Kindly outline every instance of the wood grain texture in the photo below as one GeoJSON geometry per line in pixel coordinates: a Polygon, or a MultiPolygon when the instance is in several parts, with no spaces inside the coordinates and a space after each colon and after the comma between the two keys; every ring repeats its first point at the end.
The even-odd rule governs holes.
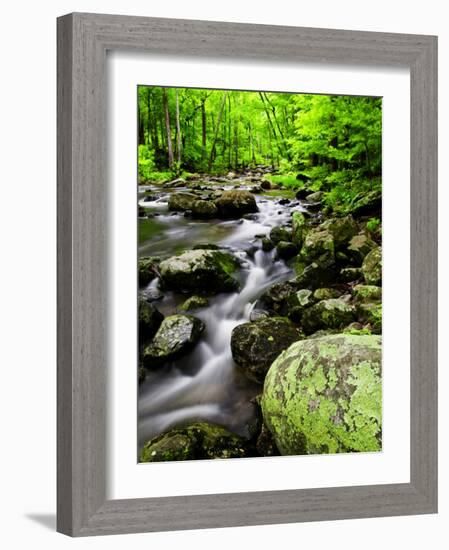
{"type": "Polygon", "coordinates": [[[437,177],[437,38],[429,36],[270,26],[88,14],[71,14],[58,19],[58,511],[58,531],[74,536],[235,526],[395,515],[431,513],[437,510],[437,177]],[[303,61],[343,64],[406,66],[411,70],[411,483],[352,487],[120,500],[106,501],[106,457],[107,305],[107,252],[106,103],[105,53],[110,49],[185,56],[294,62],[303,61]]]}

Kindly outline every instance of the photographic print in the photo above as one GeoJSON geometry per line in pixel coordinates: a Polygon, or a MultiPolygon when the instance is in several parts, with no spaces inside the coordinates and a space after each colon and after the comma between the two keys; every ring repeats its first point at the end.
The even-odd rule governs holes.
{"type": "Polygon", "coordinates": [[[137,93],[138,145],[136,153],[138,166],[138,346],[138,462],[148,462],[382,451],[382,367],[381,362],[382,294],[382,98],[374,97],[138,86],[137,93]]]}

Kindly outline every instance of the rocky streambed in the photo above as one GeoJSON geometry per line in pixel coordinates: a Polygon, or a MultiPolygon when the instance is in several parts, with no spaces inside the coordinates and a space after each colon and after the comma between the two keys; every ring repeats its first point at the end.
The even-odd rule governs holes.
{"type": "Polygon", "coordinates": [[[320,194],[302,190],[296,195],[276,189],[260,175],[246,174],[213,179],[197,178],[172,182],[166,186],[139,186],[139,410],[138,433],[140,461],[154,461],[335,452],[373,451],[381,449],[381,361],[381,259],[380,234],[368,232],[363,210],[338,217],[329,211],[324,216],[320,194]]]}

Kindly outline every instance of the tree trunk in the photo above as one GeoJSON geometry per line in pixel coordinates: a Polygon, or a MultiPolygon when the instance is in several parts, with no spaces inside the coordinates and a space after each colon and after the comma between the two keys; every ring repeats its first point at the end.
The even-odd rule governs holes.
{"type": "Polygon", "coordinates": [[[201,99],[201,109],[202,131],[202,138],[201,161],[201,165],[203,169],[206,157],[207,130],[207,128],[206,111],[205,106],[206,98],[201,99]]]}
{"type": "Polygon", "coordinates": [[[181,132],[180,123],[179,102],[178,89],[176,89],[176,119],[177,141],[177,163],[178,165],[177,168],[179,172],[181,165],[182,151],[181,132]]]}
{"type": "Polygon", "coordinates": [[[215,128],[214,136],[210,153],[208,167],[208,171],[210,171],[212,167],[212,164],[214,159],[216,144],[217,139],[219,131],[221,121],[227,96],[227,93],[224,93],[220,107],[220,110],[218,115],[217,122],[215,128]]]}
{"type": "Polygon", "coordinates": [[[174,161],[172,141],[171,137],[170,116],[168,102],[167,93],[166,88],[163,88],[163,100],[165,116],[166,135],[167,139],[168,161],[168,165],[169,169],[173,168],[174,161]]]}

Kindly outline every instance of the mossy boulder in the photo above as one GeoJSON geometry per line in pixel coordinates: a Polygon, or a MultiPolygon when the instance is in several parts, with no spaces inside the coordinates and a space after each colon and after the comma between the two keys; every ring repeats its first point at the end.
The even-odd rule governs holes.
{"type": "Polygon", "coordinates": [[[158,267],[159,259],[152,257],[141,257],[138,261],[138,276],[139,286],[143,287],[149,284],[158,274],[158,267]]]}
{"type": "Polygon", "coordinates": [[[287,315],[289,307],[288,304],[288,297],[301,288],[293,281],[284,281],[271,285],[261,296],[258,302],[258,306],[263,309],[267,309],[272,312],[281,315],[287,315]]]}
{"type": "Polygon", "coordinates": [[[288,316],[292,321],[296,322],[300,322],[302,315],[304,309],[313,305],[316,301],[311,290],[307,289],[301,289],[289,295],[287,299],[288,309],[288,316]]]}
{"type": "Polygon", "coordinates": [[[331,218],[320,225],[320,229],[330,232],[333,237],[334,241],[336,247],[340,247],[350,241],[353,236],[357,234],[358,230],[357,224],[351,215],[339,218],[331,218]]]}
{"type": "Polygon", "coordinates": [[[317,191],[309,194],[305,197],[308,202],[315,203],[320,202],[323,197],[323,192],[319,191],[317,191]]]}
{"type": "Polygon", "coordinates": [[[257,212],[258,208],[254,195],[248,191],[244,190],[232,190],[223,192],[221,196],[215,201],[219,216],[223,218],[238,218],[248,213],[257,212]]]}
{"type": "Polygon", "coordinates": [[[204,422],[197,422],[189,425],[176,427],[152,439],[145,444],[140,454],[140,462],[147,462],[176,461],[183,460],[230,458],[237,458],[254,455],[254,453],[250,443],[246,439],[219,426],[204,422]]]}
{"type": "Polygon", "coordinates": [[[164,318],[164,316],[150,303],[143,298],[139,298],[138,305],[139,339],[142,343],[150,339],[155,335],[161,324],[164,318]]]}
{"type": "Polygon", "coordinates": [[[204,200],[197,200],[192,203],[190,209],[191,216],[195,218],[206,219],[217,217],[218,211],[217,206],[212,201],[204,200]]]}
{"type": "Polygon", "coordinates": [[[367,193],[361,193],[353,200],[349,209],[351,211],[352,215],[357,217],[362,216],[375,216],[380,217],[382,209],[382,195],[380,190],[374,190],[367,193]]]}
{"type": "Polygon", "coordinates": [[[355,320],[354,308],[341,298],[333,299],[323,300],[306,309],[302,315],[301,324],[306,334],[311,334],[316,331],[322,329],[338,329],[342,328],[355,320]]]}
{"type": "Polygon", "coordinates": [[[264,422],[273,435],[278,449],[284,455],[321,454],[352,452],[372,452],[381,450],[382,391],[381,376],[381,337],[373,335],[363,335],[338,334],[304,340],[295,343],[278,357],[269,370],[265,380],[261,404],[264,422]]]}
{"type": "Polygon", "coordinates": [[[298,250],[297,246],[294,243],[285,241],[279,241],[276,246],[277,257],[281,259],[287,260],[293,257],[297,254],[298,250]]]}
{"type": "Polygon", "coordinates": [[[226,292],[235,291],[238,287],[238,282],[232,276],[237,267],[237,261],[233,256],[225,252],[217,250],[210,250],[198,249],[185,252],[179,256],[175,256],[161,262],[159,267],[162,284],[165,288],[172,289],[177,291],[211,293],[226,292]]]}
{"type": "Polygon", "coordinates": [[[174,211],[183,211],[192,210],[194,203],[198,201],[198,197],[195,193],[181,192],[173,193],[169,196],[168,206],[169,210],[174,211]]]}
{"type": "Polygon", "coordinates": [[[310,263],[313,261],[317,261],[317,263],[329,265],[333,263],[335,259],[335,253],[334,240],[332,235],[329,231],[316,229],[317,230],[309,231],[306,235],[300,253],[300,258],[305,262],[310,263]]]}
{"type": "Polygon", "coordinates": [[[261,242],[263,251],[268,252],[274,249],[275,248],[275,244],[271,239],[264,237],[261,242]]]}
{"type": "Polygon", "coordinates": [[[378,246],[368,253],[365,258],[362,265],[362,269],[363,275],[365,280],[368,285],[375,285],[380,286],[382,279],[382,248],[378,246]]]}
{"type": "Polygon", "coordinates": [[[314,291],[313,296],[314,297],[316,301],[326,300],[327,299],[337,298],[343,293],[337,289],[333,288],[319,288],[314,291]]]}
{"type": "Polygon", "coordinates": [[[373,333],[380,334],[382,331],[382,304],[373,302],[361,302],[356,305],[356,309],[359,320],[363,323],[368,323],[371,327],[373,333]]]}
{"type": "Polygon", "coordinates": [[[315,289],[328,284],[335,282],[335,280],[337,273],[333,264],[328,264],[325,260],[322,264],[319,260],[306,265],[300,260],[295,263],[294,267],[296,274],[295,282],[299,288],[306,288],[315,289]]]}
{"type": "Polygon", "coordinates": [[[183,315],[179,314],[166,317],[162,322],[152,341],[142,350],[142,361],[145,367],[150,368],[156,368],[163,363],[177,358],[181,356],[191,349],[198,341],[205,328],[204,323],[199,319],[190,315],[183,315]]]}
{"type": "Polygon", "coordinates": [[[206,297],[194,295],[189,298],[178,307],[182,311],[192,311],[198,309],[207,307],[209,305],[209,301],[206,297]]]}
{"type": "Polygon", "coordinates": [[[355,301],[360,302],[379,302],[382,298],[382,288],[378,286],[372,285],[366,285],[360,284],[353,287],[353,293],[355,301]]]}
{"type": "Polygon", "coordinates": [[[300,332],[287,318],[281,317],[273,317],[269,318],[263,318],[252,322],[241,324],[234,328],[231,338],[231,348],[234,361],[243,369],[247,376],[259,382],[263,382],[266,373],[271,364],[277,356],[294,342],[302,337],[300,332]]]}
{"type": "Polygon", "coordinates": [[[285,227],[279,226],[275,227],[273,227],[270,232],[270,238],[273,243],[277,244],[282,241],[287,242],[291,241],[292,237],[292,233],[291,229],[285,227]]]}
{"type": "Polygon", "coordinates": [[[293,243],[300,247],[302,245],[307,227],[307,218],[302,212],[296,211],[292,215],[292,239],[293,243]]]}
{"type": "Polygon", "coordinates": [[[354,236],[350,241],[347,250],[348,255],[357,265],[361,265],[363,261],[366,256],[371,250],[377,246],[375,242],[366,234],[362,233],[354,236]]]}

